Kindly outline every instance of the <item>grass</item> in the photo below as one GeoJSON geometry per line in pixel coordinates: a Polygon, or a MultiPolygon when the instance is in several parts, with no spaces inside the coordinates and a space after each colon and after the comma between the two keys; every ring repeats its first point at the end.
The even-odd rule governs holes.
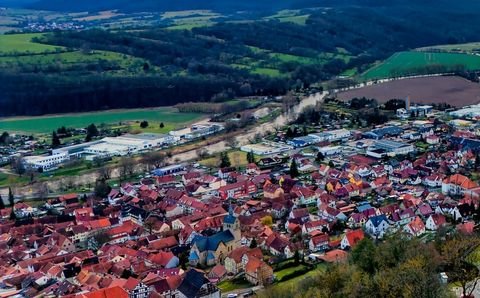
{"type": "Polygon", "coordinates": [[[260,67],[256,67],[251,70],[252,73],[262,75],[273,77],[278,77],[282,76],[281,72],[277,69],[273,68],[260,67]]]}
{"type": "Polygon", "coordinates": [[[103,60],[117,63],[123,68],[130,68],[136,64],[138,69],[142,71],[143,59],[141,59],[119,53],[107,51],[95,51],[91,53],[83,53],[80,51],[73,51],[71,52],[52,53],[44,54],[12,56],[8,56],[0,57],[0,65],[14,65],[19,63],[23,64],[42,65],[46,65],[54,63],[60,63],[64,65],[70,65],[80,63],[98,63],[98,61],[103,60]]]}
{"type": "MultiPolygon", "coordinates": [[[[235,150],[236,151],[232,151],[228,152],[228,155],[231,162],[232,166],[237,167],[244,167],[249,164],[246,157],[247,153],[246,152],[235,150]]],[[[218,155],[201,160],[199,163],[200,164],[204,166],[214,168],[212,167],[217,167],[220,163],[220,156],[218,155]]]]}
{"type": "Polygon", "coordinates": [[[18,118],[6,118],[0,121],[0,131],[26,132],[29,133],[48,133],[62,126],[74,128],[82,128],[87,126],[92,123],[97,125],[102,124],[111,124],[128,121],[138,121],[147,120],[153,123],[162,121],[166,125],[179,126],[184,124],[201,118],[201,114],[193,113],[180,113],[173,108],[166,107],[161,108],[122,110],[116,110],[97,112],[56,115],[36,117],[18,118]]]}
{"type": "Polygon", "coordinates": [[[463,65],[468,70],[476,70],[480,69],[480,57],[474,55],[454,53],[432,53],[413,51],[401,52],[396,53],[382,63],[381,63],[366,71],[362,76],[365,79],[370,80],[368,79],[386,78],[391,76],[394,74],[415,74],[413,69],[420,69],[428,66],[437,65],[442,65],[448,67],[453,67],[457,65],[463,65]]]}
{"type": "Polygon", "coordinates": [[[280,281],[283,277],[292,273],[296,271],[305,269],[307,267],[304,265],[299,265],[297,266],[291,267],[275,272],[276,279],[280,281]]]}
{"type": "Polygon", "coordinates": [[[230,292],[239,289],[243,289],[251,287],[251,284],[246,281],[247,280],[241,279],[237,279],[235,280],[228,280],[220,282],[217,286],[223,292],[230,292]]]}
{"type": "Polygon", "coordinates": [[[16,34],[0,35],[0,54],[15,53],[34,53],[55,52],[58,48],[62,49],[62,47],[42,44],[33,42],[31,38],[41,37],[43,33],[29,33],[27,34],[16,34]]]}

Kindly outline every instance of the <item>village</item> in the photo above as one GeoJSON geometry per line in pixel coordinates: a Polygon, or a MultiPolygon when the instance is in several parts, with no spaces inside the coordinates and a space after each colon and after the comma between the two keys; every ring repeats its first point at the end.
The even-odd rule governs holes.
{"type": "MultiPolygon", "coordinates": [[[[111,188],[102,196],[73,193],[49,199],[40,205],[16,199],[11,191],[8,200],[13,206],[0,205],[0,296],[35,297],[39,296],[124,297],[136,298],[159,297],[247,297],[269,286],[289,281],[315,270],[323,270],[328,264],[345,262],[352,248],[365,237],[380,241],[389,237],[417,237],[426,242],[454,231],[466,234],[473,233],[480,218],[480,186],[478,180],[480,142],[478,126],[471,120],[459,119],[441,120],[444,114],[427,106],[413,107],[407,101],[406,108],[397,110],[398,118],[365,130],[344,128],[333,121],[331,127],[293,137],[284,130],[257,143],[241,146],[240,150],[247,153],[248,164],[244,167],[233,167],[227,155],[222,155],[221,163],[214,170],[189,161],[157,168],[138,179],[111,188]],[[414,109],[415,117],[409,117],[414,109]]],[[[112,149],[99,143],[87,145],[98,150],[112,149]]],[[[128,151],[128,145],[113,147],[128,151]]],[[[101,142],[115,142],[109,138],[101,142]]],[[[443,274],[444,283],[449,277],[443,274]]]]}

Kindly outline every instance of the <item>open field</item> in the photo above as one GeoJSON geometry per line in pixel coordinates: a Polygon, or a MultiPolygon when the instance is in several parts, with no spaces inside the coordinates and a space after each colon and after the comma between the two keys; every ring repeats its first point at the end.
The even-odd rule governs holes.
{"type": "Polygon", "coordinates": [[[55,52],[57,48],[63,48],[58,46],[48,45],[32,42],[32,38],[37,37],[41,37],[43,33],[30,33],[26,34],[16,34],[0,35],[0,54],[13,53],[13,52],[22,53],[27,53],[25,52],[34,53],[55,52]]]}
{"type": "Polygon", "coordinates": [[[202,114],[192,113],[178,113],[175,108],[165,107],[160,108],[125,110],[116,110],[100,112],[58,115],[23,118],[8,118],[0,120],[0,131],[12,131],[32,133],[48,133],[62,126],[77,128],[85,127],[92,123],[99,124],[111,124],[126,121],[141,121],[143,120],[152,121],[152,130],[154,123],[164,122],[165,126],[172,125],[168,127],[179,126],[201,118],[202,114]]]}
{"type": "MultiPolygon", "coordinates": [[[[247,156],[246,158],[247,153],[246,152],[238,151],[229,151],[228,154],[232,166],[237,167],[243,167],[247,165],[248,165],[247,156]]],[[[217,167],[220,163],[220,155],[215,155],[217,156],[209,157],[198,162],[200,164],[207,167],[217,167]]]]}
{"type": "Polygon", "coordinates": [[[375,98],[381,103],[393,98],[401,99],[410,96],[413,103],[441,103],[445,102],[458,107],[479,103],[480,101],[480,84],[474,83],[459,77],[447,76],[431,77],[394,80],[389,82],[377,84],[358,89],[341,92],[337,94],[338,99],[343,100],[349,100],[354,97],[361,98],[359,97],[375,98]]]}
{"type": "Polygon", "coordinates": [[[108,11],[103,11],[90,15],[77,18],[73,19],[75,20],[80,21],[93,21],[109,19],[115,17],[123,15],[124,14],[120,14],[115,11],[110,10],[108,11]]]}
{"type": "Polygon", "coordinates": [[[458,52],[480,52],[480,42],[471,42],[473,43],[455,44],[439,45],[424,47],[416,49],[418,51],[433,51],[437,50],[437,51],[458,52]]]}
{"type": "Polygon", "coordinates": [[[468,70],[480,70],[480,56],[457,53],[431,53],[415,51],[408,52],[397,52],[385,61],[373,67],[362,74],[362,77],[367,80],[391,77],[392,76],[417,75],[422,68],[441,65],[447,68],[452,68],[459,65],[463,65],[468,70]]]}

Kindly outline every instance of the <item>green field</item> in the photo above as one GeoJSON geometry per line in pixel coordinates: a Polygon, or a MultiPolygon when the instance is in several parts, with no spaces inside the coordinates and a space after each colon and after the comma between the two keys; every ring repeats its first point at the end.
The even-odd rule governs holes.
{"type": "Polygon", "coordinates": [[[163,124],[169,128],[176,127],[201,118],[202,114],[192,113],[179,113],[174,108],[164,107],[162,108],[126,110],[116,110],[101,112],[97,112],[73,114],[22,118],[7,118],[0,121],[0,131],[24,132],[31,133],[48,133],[62,126],[74,128],[82,128],[87,126],[92,123],[98,124],[113,124],[126,121],[141,121],[143,120],[152,121],[152,128],[148,131],[154,131],[153,123],[165,122],[163,124]]]}
{"type": "Polygon", "coordinates": [[[480,42],[474,42],[470,43],[458,44],[442,45],[438,45],[420,48],[416,49],[418,51],[428,51],[437,50],[451,52],[480,52],[480,42]]]}
{"type": "Polygon", "coordinates": [[[396,75],[408,75],[419,74],[415,72],[422,68],[430,66],[440,65],[448,67],[453,67],[457,65],[463,65],[468,70],[480,70],[480,56],[466,54],[450,53],[432,53],[413,51],[408,52],[400,52],[393,55],[385,61],[373,67],[362,74],[362,77],[367,80],[390,77],[396,75]]]}
{"type": "Polygon", "coordinates": [[[36,37],[40,37],[43,35],[40,33],[30,33],[28,34],[16,34],[0,35],[0,54],[19,53],[35,53],[54,52],[58,49],[63,49],[63,47],[48,45],[32,42],[32,38],[36,37]]]}

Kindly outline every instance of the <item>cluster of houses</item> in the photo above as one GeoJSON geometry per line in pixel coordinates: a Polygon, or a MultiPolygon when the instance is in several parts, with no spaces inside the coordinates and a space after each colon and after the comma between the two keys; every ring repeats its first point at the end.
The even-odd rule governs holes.
{"type": "Polygon", "coordinates": [[[48,200],[43,206],[32,207],[25,201],[0,210],[0,294],[24,296],[115,297],[145,298],[150,297],[221,297],[219,282],[240,277],[255,286],[276,282],[275,264],[298,255],[316,261],[336,262],[365,237],[379,239],[396,233],[405,237],[428,237],[440,229],[458,230],[463,233],[473,233],[479,213],[480,187],[471,177],[479,165],[476,158],[480,143],[471,132],[458,130],[450,133],[446,126],[433,122],[409,123],[407,127],[390,125],[362,134],[340,130],[321,135],[321,143],[312,143],[312,147],[354,147],[359,150],[343,150],[321,158],[302,153],[304,149],[298,149],[287,158],[265,157],[240,169],[232,167],[219,168],[216,172],[188,165],[155,172],[151,176],[113,188],[105,198],[87,197],[71,194],[48,200]],[[367,153],[381,142],[392,147],[397,142],[413,147],[412,151],[376,156],[367,153]],[[294,163],[299,167],[293,178],[288,168],[294,163]],[[416,144],[421,141],[431,147],[421,151],[416,144]],[[428,143],[432,138],[438,138],[438,142],[428,143]]]}

